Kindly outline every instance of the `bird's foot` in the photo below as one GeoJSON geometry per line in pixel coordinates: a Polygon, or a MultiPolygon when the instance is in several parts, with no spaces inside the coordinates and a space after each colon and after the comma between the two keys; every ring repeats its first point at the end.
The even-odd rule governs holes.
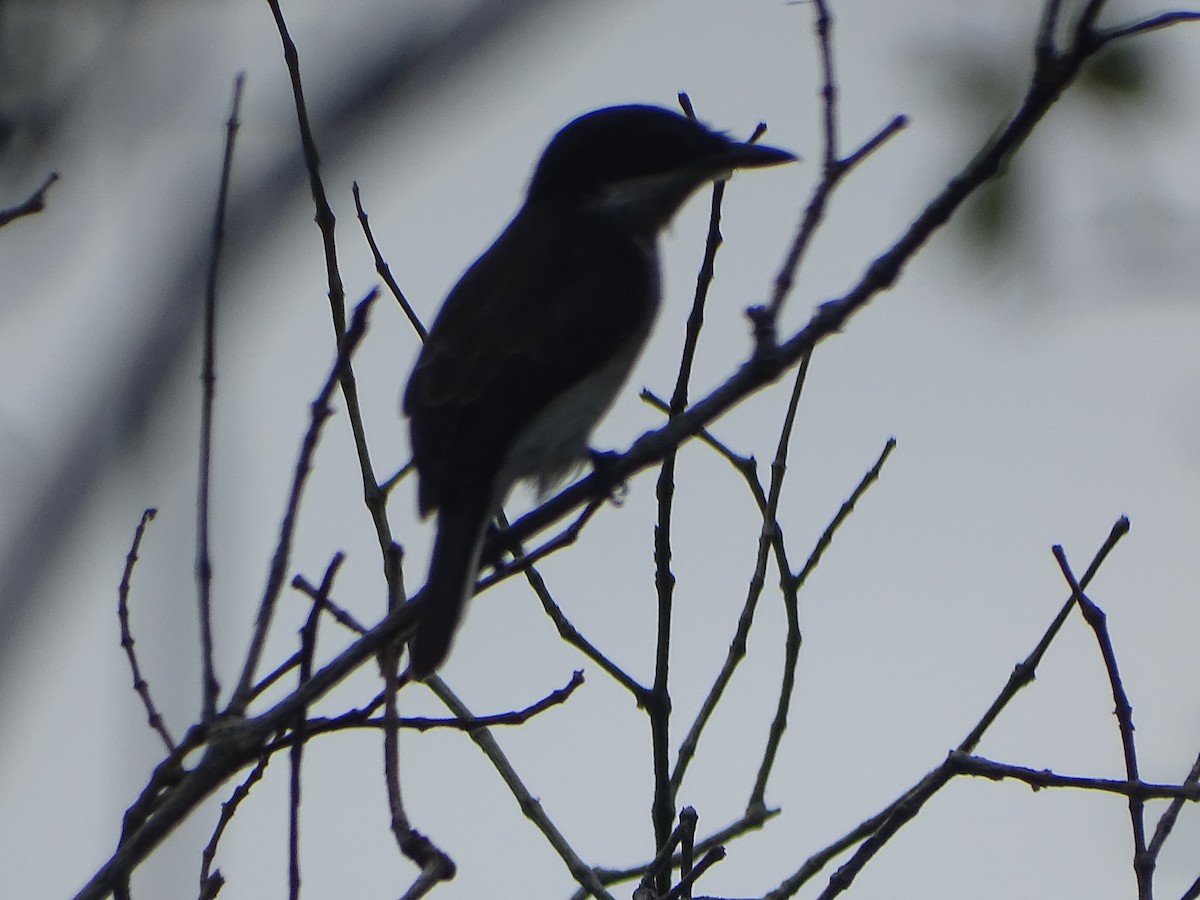
{"type": "Polygon", "coordinates": [[[496,521],[490,521],[487,527],[482,545],[483,549],[480,558],[480,569],[487,567],[498,571],[504,563],[504,556],[510,552],[506,546],[503,537],[506,529],[500,527],[496,521]]]}
{"type": "Polygon", "coordinates": [[[609,500],[615,506],[621,506],[628,492],[627,483],[617,475],[616,462],[620,458],[620,454],[614,451],[601,451],[589,448],[588,453],[596,478],[603,484],[609,500]]]}

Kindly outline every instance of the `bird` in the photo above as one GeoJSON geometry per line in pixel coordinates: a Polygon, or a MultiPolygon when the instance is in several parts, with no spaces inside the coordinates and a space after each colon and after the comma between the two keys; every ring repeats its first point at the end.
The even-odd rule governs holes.
{"type": "Polygon", "coordinates": [[[402,410],[408,421],[421,517],[436,513],[436,529],[426,582],[416,605],[416,623],[409,642],[409,676],[425,680],[444,663],[477,579],[486,532],[516,482],[531,479],[542,497],[588,459],[590,434],[613,403],[645,345],[661,301],[658,235],[701,185],[728,177],[736,169],[772,166],[797,159],[786,150],[733,139],[687,116],[649,104],[600,108],[574,119],[551,138],[535,167],[522,205],[494,243],[468,268],[448,294],[422,346],[403,395],[402,410]]]}

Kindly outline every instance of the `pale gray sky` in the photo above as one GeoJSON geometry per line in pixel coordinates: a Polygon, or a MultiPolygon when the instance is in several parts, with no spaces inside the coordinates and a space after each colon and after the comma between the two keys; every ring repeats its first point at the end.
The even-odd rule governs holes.
{"type": "MultiPolygon", "coordinates": [[[[1134,523],[1090,591],[1106,611],[1135,711],[1144,778],[1180,780],[1200,748],[1200,681],[1196,657],[1200,474],[1200,304],[1200,181],[1196,175],[1200,30],[1142,38],[1161,83],[1149,108],[1105,109],[1068,96],[1025,150],[1030,200],[1009,255],[987,267],[951,234],[940,234],[897,284],[815,354],[799,418],[781,517],[795,566],[891,435],[900,446],[802,594],[799,687],[768,800],[784,814],[739,842],[701,884],[706,895],[757,896],[937,765],[975,722],[1068,595],[1049,550],[1060,542],[1080,574],[1121,513],[1134,523]]],[[[708,1],[559,5],[439,76],[418,82],[386,123],[332,136],[325,181],[339,219],[342,273],[352,299],[377,282],[353,217],[350,182],[359,181],[375,234],[400,282],[428,322],[451,283],[511,216],[540,147],[568,119],[595,106],[634,101],[670,104],[686,89],[704,120],[742,135],[765,119],[771,142],[804,155],[803,165],[738,176],[726,194],[724,237],[692,396],[732,372],[749,348],[743,308],[765,297],[818,170],[817,72],[808,4],[708,1]]],[[[152,4],[128,20],[96,59],[82,24],[52,63],[74,76],[62,125],[28,181],[59,169],[47,212],[4,229],[0,354],[11,388],[0,401],[0,534],[7,541],[27,523],[13,519],[43,487],[46,463],[83,418],[120,404],[97,387],[142,365],[130,349],[169,289],[180,309],[201,297],[202,281],[179,283],[180,258],[203,257],[233,74],[248,73],[234,193],[294,152],[295,124],[277,40],[266,4],[152,4]]],[[[172,727],[181,734],[197,709],[193,553],[198,347],[182,373],[161,390],[136,438],[100,448],[102,485],[62,528],[66,548],[30,599],[29,630],[3,661],[0,836],[11,897],[68,897],[114,848],[121,817],[158,758],[118,644],[115,589],[140,510],[158,506],[134,580],[134,627],[143,664],[172,727]]],[[[835,7],[844,147],[854,146],[900,112],[912,123],[841,188],[783,319],[789,329],[850,284],[969,155],[996,119],[970,106],[963,65],[1009,72],[1012,103],[1028,61],[1039,3],[847,0],[835,7]]],[[[255,250],[223,279],[213,521],[220,676],[233,682],[267,568],[307,410],[333,356],[319,240],[303,192],[227,238],[255,250]]],[[[526,705],[584,666],[589,683],[568,705],[497,738],[587,862],[621,867],[649,856],[649,743],[643,715],[594,668],[558,642],[529,593],[513,583],[476,601],[444,675],[480,713],[526,705]]],[[[1133,897],[1128,816],[1122,799],[961,780],[939,795],[855,882],[853,897],[1133,897]]],[[[567,897],[572,882],[473,745],[459,734],[404,736],[404,782],[413,821],[456,859],[460,874],[435,897],[567,897]]],[[[751,574],[756,512],[737,476],[696,443],[680,454],[675,721],[680,735],[722,658],[751,574]]],[[[377,734],[318,740],[307,754],[303,829],[305,897],[395,898],[413,876],[388,831],[377,734]]],[[[640,679],[652,677],[654,475],[646,473],[543,573],[573,622],[640,679]]],[[[1077,618],[979,749],[992,759],[1071,774],[1124,777],[1111,702],[1095,643],[1077,618]]],[[[703,834],[741,815],[771,714],[782,650],[783,614],[773,591],[764,596],[746,662],[679,799],[697,807],[703,834]]],[[[344,416],[327,425],[292,565],[316,582],[333,551],[349,554],[336,595],[365,621],[381,612],[379,566],[344,416]]],[[[420,27],[415,8],[360,0],[286,5],[314,105],[351,82],[360,62],[420,27]]],[[[667,302],[651,347],[595,444],[622,449],[659,419],[635,397],[642,385],[668,395],[706,228],[707,197],[696,197],[665,239],[667,302]]],[[[286,895],[286,763],[276,759],[222,844],[223,899],[286,895]]],[[[409,456],[396,405],[417,345],[397,307],[384,299],[356,365],[377,469],[397,469],[409,456]]],[[[146,866],[137,894],[168,900],[191,897],[215,801],[146,866]]],[[[779,387],[755,397],[713,429],[767,472],[787,394],[779,387]]],[[[1178,896],[1195,877],[1196,814],[1187,811],[1159,867],[1161,897],[1178,896]]],[[[393,527],[408,551],[408,584],[420,585],[429,537],[406,484],[392,498],[393,527]]],[[[306,604],[286,597],[268,659],[290,654],[306,604]]],[[[364,674],[324,708],[361,702],[376,688],[364,674]]],[[[402,694],[406,714],[438,709],[417,689],[402,694]]]]}

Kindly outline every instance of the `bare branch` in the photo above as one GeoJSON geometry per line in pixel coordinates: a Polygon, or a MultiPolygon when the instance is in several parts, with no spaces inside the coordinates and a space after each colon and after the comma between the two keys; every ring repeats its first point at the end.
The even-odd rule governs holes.
{"type": "MultiPolygon", "coordinates": [[[[764,900],[780,900],[790,897],[835,858],[851,847],[861,843],[855,854],[832,878],[821,898],[827,900],[848,887],[856,875],[890,838],[917,815],[924,804],[954,776],[947,763],[943,763],[887,807],[808,859],[797,871],[787,878],[774,890],[765,895],[764,900]]],[[[995,719],[1021,688],[1032,680],[1034,671],[1074,605],[1073,595],[1060,611],[1030,655],[1019,665],[987,712],[956,749],[957,754],[969,755],[995,719]]],[[[1128,520],[1122,517],[1115,525],[1089,567],[1081,584],[1086,587],[1115,544],[1129,530],[1128,520]]]]}
{"type": "MultiPolygon", "coordinates": [[[[664,846],[673,830],[677,784],[672,777],[670,762],[670,662],[675,576],[671,568],[676,459],[673,451],[664,457],[656,484],[657,516],[653,539],[657,606],[654,685],[640,699],[650,721],[652,764],[654,783],[651,810],[656,846],[664,846]]],[[[670,406],[669,419],[682,414],[687,405],[695,355],[703,325],[705,308],[715,269],[715,258],[724,239],[719,228],[726,181],[713,184],[708,230],[691,309],[686,324],[681,356],[670,406]]],[[[660,895],[669,891],[670,875],[669,871],[657,873],[656,889],[660,895]]],[[[683,95],[686,110],[692,111],[690,101],[683,95]]]]}
{"type": "Polygon", "coordinates": [[[38,189],[36,189],[30,197],[18,205],[5,209],[0,209],[0,228],[19,218],[36,214],[44,210],[45,206],[45,196],[48,190],[60,177],[57,172],[52,172],[38,189]]]}
{"type": "MultiPolygon", "coordinates": [[[[338,262],[335,228],[336,220],[328,200],[320,170],[320,158],[310,123],[302,85],[298,52],[288,30],[278,0],[268,0],[280,37],[291,84],[303,152],[315,208],[315,220],[320,232],[324,254],[330,306],[339,354],[348,335],[345,318],[345,293],[338,262]]],[[[388,567],[390,549],[394,543],[386,510],[386,493],[381,489],[371,461],[357,390],[357,381],[348,355],[344,355],[345,361],[338,376],[350,423],[363,484],[364,499],[373,523],[385,567],[385,574],[392,575],[388,567]]]]}
{"type": "Polygon", "coordinates": [[[889,437],[876,461],[865,474],[849,497],[844,502],[814,546],[813,550],[802,569],[794,576],[795,588],[799,589],[819,564],[821,557],[830,545],[836,532],[854,510],[858,502],[869,488],[879,479],[883,466],[897,446],[895,437],[889,437]]]}
{"type": "Polygon", "coordinates": [[[823,220],[829,198],[843,178],[862,161],[907,124],[906,117],[898,115],[865,144],[844,159],[839,157],[838,114],[838,99],[832,43],[832,15],[826,0],[813,0],[814,28],[820,63],[821,76],[823,163],[821,176],[805,209],[801,223],[784,262],[776,276],[773,293],[764,313],[770,323],[774,323],[794,285],[795,276],[817,229],[823,220]]]}
{"type": "MultiPolygon", "coordinates": [[[[779,814],[779,809],[760,809],[749,811],[729,825],[693,844],[693,852],[707,853],[711,849],[728,843],[753,831],[759,830],[765,823],[779,814]]],[[[602,882],[607,885],[624,882],[643,875],[654,862],[633,867],[618,869],[597,869],[596,871],[602,882]]],[[[582,889],[572,894],[572,900],[583,900],[589,895],[582,889]]],[[[683,861],[681,853],[676,853],[672,858],[672,866],[677,867],[681,866],[683,861]]]]}
{"type": "Polygon", "coordinates": [[[683,877],[678,885],[667,894],[664,900],[686,900],[691,897],[691,889],[697,880],[710,868],[715,864],[725,858],[726,852],[723,846],[711,848],[691,871],[683,877]]]}
{"type": "MultiPolygon", "coordinates": [[[[1156,859],[1167,838],[1172,831],[1185,802],[1184,798],[1175,798],[1161,816],[1148,846],[1148,852],[1156,859]]],[[[1183,783],[1187,787],[1200,785],[1200,756],[1198,756],[1183,783]]]]}
{"type": "Polygon", "coordinates": [[[1200,800],[1200,784],[1185,782],[1180,785],[1153,784],[1141,781],[1129,781],[1061,775],[1045,769],[1039,770],[996,762],[982,757],[952,751],[949,758],[950,765],[957,773],[988,778],[993,780],[1014,779],[1025,783],[1035,790],[1046,788],[1070,788],[1111,793],[1142,800],[1161,799],[1173,799],[1196,802],[1200,800]]]}
{"type": "MultiPolygon", "coordinates": [[[[648,690],[587,639],[571,622],[554,599],[543,577],[534,565],[538,560],[576,541],[584,526],[600,507],[600,502],[594,502],[586,507],[578,518],[561,533],[547,541],[530,553],[526,553],[522,544],[513,540],[507,547],[515,557],[512,563],[498,566],[494,574],[482,580],[476,589],[480,591],[518,571],[522,572],[563,641],[579,650],[642,703],[648,690]]],[[[508,520],[501,514],[499,520],[502,528],[508,529],[508,520]]]]}
{"type": "Polygon", "coordinates": [[[814,29],[820,62],[821,76],[823,158],[824,171],[822,180],[832,179],[834,169],[838,167],[838,98],[833,57],[832,32],[832,16],[827,0],[813,0],[814,29]]]}
{"type": "Polygon", "coordinates": [[[785,644],[785,658],[784,677],[763,757],[749,801],[750,808],[764,806],[766,786],[787,724],[787,715],[793,690],[801,642],[798,608],[798,595],[809,574],[815,569],[836,533],[854,510],[858,502],[869,488],[878,480],[883,466],[896,446],[895,438],[889,438],[876,461],[863,477],[850,496],[842,505],[818,540],[803,569],[797,576],[784,578],[783,593],[788,622],[785,644]]]}
{"type": "MultiPolygon", "coordinates": [[[[782,531],[777,518],[788,449],[800,398],[808,367],[808,359],[802,362],[797,374],[782,427],[772,468],[771,480],[762,513],[755,562],[738,622],[723,664],[680,747],[672,777],[673,789],[678,792],[687,768],[694,756],[701,734],[717,707],[738,665],[745,655],[747,638],[764,585],[771,548],[782,543],[782,531]]],[[[785,664],[782,693],[790,693],[790,656],[785,664]]],[[[791,575],[785,570],[780,573],[780,585],[787,585],[791,575]]],[[[792,624],[799,628],[789,612],[789,636],[792,624]]],[[[777,554],[777,563],[785,557],[777,554]]]]}
{"type": "Polygon", "coordinates": [[[128,603],[133,569],[137,561],[141,542],[147,525],[155,516],[157,511],[152,508],[144,511],[135,532],[118,591],[118,613],[122,647],[125,651],[132,672],[133,686],[141,699],[147,713],[148,723],[160,736],[169,754],[176,752],[176,745],[162,716],[153,702],[148,683],[141,673],[134,649],[134,641],[131,630],[128,603]]]}
{"type": "Polygon", "coordinates": [[[390,269],[377,244],[370,228],[368,218],[361,201],[359,186],[356,180],[352,186],[352,191],[358,218],[375,263],[376,271],[392,293],[414,330],[422,341],[426,340],[428,332],[393,276],[390,269]]]}
{"type": "Polygon", "coordinates": [[[575,543],[586,525],[601,507],[606,498],[589,503],[567,527],[527,554],[519,542],[510,538],[507,519],[502,519],[503,529],[497,533],[497,537],[515,557],[511,562],[496,564],[492,574],[479,580],[475,588],[475,593],[479,593],[519,573],[531,573],[536,576],[533,565],[550,555],[575,543]]]}
{"type": "MultiPolygon", "coordinates": [[[[1115,652],[1108,629],[1104,612],[1088,598],[1071,570],[1062,547],[1055,544],[1053,551],[1055,557],[1085,620],[1094,633],[1102,655],[1115,705],[1115,710],[1126,768],[1127,779],[1131,784],[1140,782],[1131,706],[1120,675],[1115,652]]],[[[1134,847],[1133,865],[1139,892],[1139,900],[1152,900],[1152,882],[1155,858],[1147,852],[1145,833],[1145,814],[1143,798],[1132,792],[1129,796],[1129,809],[1134,847]]]]}
{"type": "Polygon", "coordinates": [[[1057,36],[1061,14],[1062,0],[1046,0],[1043,10],[1035,45],[1035,53],[1039,65],[1046,64],[1057,54],[1057,36]]]}
{"type": "Polygon", "coordinates": [[[214,879],[221,879],[220,873],[211,870],[221,837],[235,814],[240,803],[247,798],[254,785],[262,779],[270,759],[269,755],[264,754],[242,782],[237,786],[229,800],[222,803],[220,816],[208,843],[203,851],[200,876],[201,896],[209,889],[214,879]]]}
{"type": "Polygon", "coordinates": [[[291,584],[293,588],[309,597],[315,603],[320,603],[324,612],[330,615],[341,625],[355,634],[360,635],[366,632],[367,628],[357,621],[354,616],[327,596],[322,596],[318,587],[312,585],[301,575],[296,575],[291,584]]]}
{"type": "MultiPolygon", "coordinates": [[[[289,897],[293,900],[298,900],[300,893],[300,841],[299,837],[302,784],[301,777],[304,747],[306,739],[307,709],[301,708],[297,712],[291,731],[294,739],[291,747],[289,773],[289,897]]],[[[318,629],[325,602],[333,586],[333,582],[345,558],[343,554],[337,553],[333,557],[327,567],[308,617],[300,632],[300,640],[298,681],[301,686],[311,678],[316,648],[318,629]]]]}
{"type": "MultiPolygon", "coordinates": [[[[615,900],[604,887],[593,868],[585,863],[550,819],[539,801],[527,788],[486,727],[478,727],[469,732],[471,738],[488,758],[517,800],[523,813],[530,819],[562,859],[575,880],[600,900],[615,900]]],[[[463,719],[474,718],[473,714],[436,674],[425,683],[456,717],[463,719]]]]}
{"type": "MultiPolygon", "coordinates": [[[[567,684],[522,709],[464,719],[454,718],[398,717],[398,727],[421,732],[442,729],[469,731],[481,727],[519,726],[555,706],[563,704],[585,681],[582,670],[576,670],[567,684]]],[[[381,692],[378,697],[365,707],[330,718],[309,719],[304,726],[306,736],[368,728],[384,730],[388,726],[384,717],[371,717],[374,711],[385,704],[386,692],[381,692]]],[[[265,752],[275,752],[294,743],[295,736],[289,733],[265,747],[265,752]]]]}
{"type": "Polygon", "coordinates": [[[236,132],[239,126],[238,118],[245,80],[245,73],[239,73],[235,79],[230,114],[228,118],[211,243],[211,253],[205,289],[203,336],[202,397],[197,507],[196,569],[202,665],[202,719],[209,722],[216,718],[220,686],[215,675],[211,604],[212,565],[209,547],[209,529],[210,483],[212,454],[213,410],[216,384],[215,343],[218,273],[225,232],[225,222],[236,132]]]}
{"type": "Polygon", "coordinates": [[[259,608],[252,640],[239,683],[230,707],[231,713],[242,714],[251,698],[253,679],[259,663],[274,612],[286,575],[299,504],[311,467],[312,461],[323,425],[332,414],[329,404],[332,393],[352,355],[366,332],[368,311],[378,296],[378,289],[373,289],[356,308],[351,325],[339,347],[337,358],[325,383],[311,406],[310,424],[302,443],[268,580],[259,608]]]}
{"type": "Polygon", "coordinates": [[[1167,28],[1174,25],[1200,21],[1200,12],[1186,11],[1166,12],[1141,21],[1100,31],[1098,37],[1102,43],[1106,44],[1117,40],[1140,35],[1167,28]]]}

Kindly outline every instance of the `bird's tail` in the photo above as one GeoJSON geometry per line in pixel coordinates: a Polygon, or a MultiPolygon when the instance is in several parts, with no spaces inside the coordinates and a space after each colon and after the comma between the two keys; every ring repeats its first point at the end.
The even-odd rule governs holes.
{"type": "Polygon", "coordinates": [[[444,504],[438,513],[436,535],[416,628],[409,645],[409,670],[414,679],[423,680],[433,673],[444,661],[448,655],[453,637],[462,619],[465,605],[472,594],[479,568],[482,543],[491,514],[491,503],[468,501],[464,503],[444,504]]]}

